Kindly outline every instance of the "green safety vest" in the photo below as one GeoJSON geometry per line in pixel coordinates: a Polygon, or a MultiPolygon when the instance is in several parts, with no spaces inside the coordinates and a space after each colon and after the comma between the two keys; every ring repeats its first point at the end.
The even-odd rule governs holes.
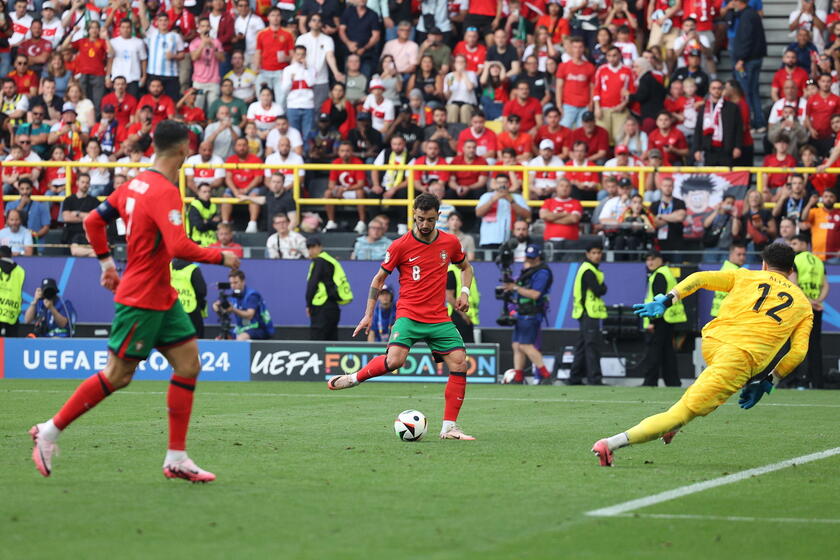
{"type": "MultiPolygon", "coordinates": [[[[186,313],[191,313],[197,308],[198,302],[196,293],[191,281],[192,272],[199,267],[194,263],[186,266],[180,269],[175,269],[170,263],[171,284],[178,294],[178,298],[186,313]]],[[[206,316],[206,307],[201,310],[202,316],[206,316]]]]}
{"type": "MultiPolygon", "coordinates": [[[[666,281],[666,293],[670,293],[676,285],[677,281],[672,271],[667,265],[663,265],[650,274],[648,280],[647,294],[645,299],[645,303],[653,301],[655,294],[653,292],[653,285],[657,274],[662,274],[666,281]]],[[[684,306],[681,300],[667,308],[663,316],[664,320],[668,323],[683,323],[687,321],[687,317],[684,306]]],[[[645,328],[650,324],[650,320],[646,317],[643,322],[645,328]]]]}
{"type": "MultiPolygon", "coordinates": [[[[189,238],[201,246],[206,247],[217,241],[217,236],[214,230],[201,231],[191,226],[189,219],[185,221],[186,232],[189,238]]],[[[193,199],[190,204],[190,208],[195,208],[199,213],[203,220],[208,221],[217,213],[217,207],[215,203],[211,203],[209,207],[205,208],[199,199],[193,199]]]]}
{"type": "Polygon", "coordinates": [[[14,267],[9,274],[4,273],[0,270],[0,322],[11,324],[17,324],[20,315],[22,300],[22,288],[25,277],[25,272],[20,265],[14,267]]]}
{"type": "Polygon", "coordinates": [[[795,256],[794,262],[797,270],[797,281],[799,286],[807,297],[813,300],[819,297],[825,276],[825,266],[823,262],[809,251],[803,251],[795,256]]]}
{"type": "Polygon", "coordinates": [[[584,261],[578,269],[574,282],[572,318],[578,319],[583,315],[584,309],[589,317],[597,319],[602,319],[607,317],[607,310],[604,301],[599,297],[594,295],[590,290],[586,290],[585,301],[582,292],[582,279],[585,272],[590,270],[594,273],[599,284],[603,284],[604,278],[604,273],[588,261],[584,261]]]}
{"type": "MultiPolygon", "coordinates": [[[[347,277],[341,264],[329,254],[323,251],[315,258],[322,258],[333,265],[334,269],[333,274],[333,278],[337,291],[339,304],[344,305],[349,304],[353,299],[353,293],[347,277]]],[[[317,306],[321,306],[327,301],[328,297],[326,286],[323,282],[319,282],[317,290],[313,300],[312,305],[317,306]]],[[[312,270],[314,266],[314,261],[310,265],[307,277],[307,281],[311,276],[312,270]]]]}
{"type": "MultiPolygon", "coordinates": [[[[714,296],[710,313],[711,317],[718,317],[720,307],[728,294],[728,292],[714,292],[714,296]]],[[[726,260],[720,269],[721,271],[734,270],[742,268],[726,260]]]]}
{"type": "MultiPolygon", "coordinates": [[[[469,297],[468,299],[470,307],[469,311],[466,313],[473,325],[479,325],[479,311],[480,295],[474,275],[471,284],[469,297]]],[[[455,297],[456,301],[461,292],[462,285],[461,270],[458,266],[451,264],[448,267],[448,272],[453,272],[456,280],[455,297]]],[[[448,314],[451,316],[453,312],[453,306],[447,303],[448,314]]]]}

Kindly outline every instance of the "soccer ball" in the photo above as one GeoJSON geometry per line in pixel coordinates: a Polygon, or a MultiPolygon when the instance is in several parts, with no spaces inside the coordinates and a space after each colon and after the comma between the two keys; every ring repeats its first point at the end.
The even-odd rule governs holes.
{"type": "Polygon", "coordinates": [[[400,413],[397,417],[394,423],[394,427],[397,437],[404,441],[418,441],[426,432],[428,427],[428,423],[427,419],[423,413],[416,410],[407,410],[400,413]]]}
{"type": "Polygon", "coordinates": [[[510,384],[514,382],[516,371],[512,368],[505,371],[502,376],[501,383],[504,384],[510,384]]]}

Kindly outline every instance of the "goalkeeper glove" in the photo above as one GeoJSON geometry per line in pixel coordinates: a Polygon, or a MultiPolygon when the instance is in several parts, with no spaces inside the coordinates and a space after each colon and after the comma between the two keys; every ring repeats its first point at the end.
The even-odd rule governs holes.
{"type": "Polygon", "coordinates": [[[634,313],[641,317],[656,318],[660,317],[665,313],[666,307],[666,303],[669,299],[667,295],[659,294],[654,299],[652,302],[637,304],[633,304],[634,313]]]}
{"type": "Polygon", "coordinates": [[[754,382],[747,385],[742,390],[739,400],[740,407],[744,409],[749,409],[756,405],[765,393],[770,393],[774,387],[773,383],[768,379],[754,382]]]}

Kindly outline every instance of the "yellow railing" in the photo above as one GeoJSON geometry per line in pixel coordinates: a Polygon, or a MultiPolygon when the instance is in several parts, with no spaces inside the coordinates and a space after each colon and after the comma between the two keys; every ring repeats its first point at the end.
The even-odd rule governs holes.
{"type": "MultiPolygon", "coordinates": [[[[670,173],[708,173],[747,172],[756,174],[756,189],[764,191],[765,181],[764,174],[787,174],[794,173],[813,174],[819,171],[813,167],[772,168],[754,167],[693,167],[683,166],[653,167],[648,166],[614,167],[599,166],[583,167],[562,166],[554,167],[537,167],[517,165],[421,165],[387,164],[383,165],[359,164],[336,165],[332,164],[282,164],[226,163],[222,164],[191,164],[182,166],[179,171],[178,185],[185,202],[191,201],[192,197],[187,196],[186,169],[258,169],[263,170],[280,169],[293,171],[293,196],[299,213],[302,206],[359,206],[397,206],[406,208],[407,222],[410,228],[414,219],[409,204],[414,198],[416,191],[414,171],[478,171],[513,172],[522,174],[522,194],[530,207],[540,207],[543,200],[528,200],[532,172],[558,171],[562,172],[635,173],[638,177],[638,192],[644,195],[646,175],[653,172],[670,173]],[[331,171],[337,168],[345,170],[382,171],[406,171],[406,199],[361,199],[305,198],[301,196],[301,183],[298,171],[331,171]]],[[[60,202],[72,193],[72,169],[98,168],[103,169],[125,168],[142,169],[152,167],[146,163],[55,161],[30,162],[26,161],[1,161],[0,166],[49,168],[64,167],[66,171],[65,195],[39,195],[31,197],[38,201],[60,202]]],[[[444,199],[443,203],[458,207],[477,207],[478,200],[444,199]]],[[[248,200],[226,197],[212,197],[214,203],[247,204],[248,200]]],[[[582,201],[583,207],[594,207],[598,205],[598,201],[582,201]]],[[[840,174],[840,167],[823,171],[832,174],[840,174]]],[[[16,200],[18,195],[4,195],[3,200],[16,200]]]]}

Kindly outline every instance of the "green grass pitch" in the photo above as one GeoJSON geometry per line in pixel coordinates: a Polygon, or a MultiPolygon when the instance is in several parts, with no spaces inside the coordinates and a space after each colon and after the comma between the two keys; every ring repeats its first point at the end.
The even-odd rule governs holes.
{"type": "Polygon", "coordinates": [[[0,383],[0,558],[94,558],[475,559],[614,558],[723,559],[836,557],[840,531],[840,459],[837,455],[643,508],[626,517],[590,517],[585,512],[732,473],[840,446],[840,403],[837,392],[776,391],[748,412],[731,403],[689,425],[669,447],[657,442],[618,451],[615,468],[600,468],[589,450],[595,440],[631,426],[646,415],[663,410],[681,394],[678,390],[637,388],[470,386],[460,420],[464,429],[478,438],[476,442],[438,441],[443,385],[373,384],[334,394],[321,383],[199,383],[189,442],[190,452],[198,464],[217,473],[218,481],[204,486],[163,478],[160,468],[166,443],[165,383],[139,381],[107,400],[64,433],[52,477],[44,480],[31,465],[27,428],[51,415],[77,385],[75,381],[5,380],[0,383]],[[407,408],[421,409],[431,420],[429,433],[421,443],[400,442],[393,433],[393,417],[407,408]]]}

